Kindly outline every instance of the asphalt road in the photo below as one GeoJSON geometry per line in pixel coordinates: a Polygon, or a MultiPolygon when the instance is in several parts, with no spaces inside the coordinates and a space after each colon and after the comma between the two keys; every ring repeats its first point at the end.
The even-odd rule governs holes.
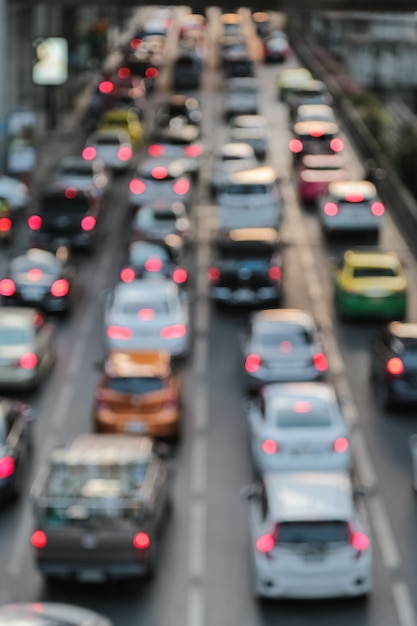
{"type": "MultiPolygon", "coordinates": [[[[208,302],[206,278],[215,213],[206,186],[212,152],[228,139],[228,130],[222,119],[222,79],[215,65],[214,42],[218,33],[213,10],[210,31],[210,48],[200,97],[204,114],[205,160],[192,211],[197,243],[189,258],[194,282],[193,316],[194,338],[192,355],[184,367],[185,417],[183,437],[175,453],[174,511],[164,534],[157,574],[151,582],[86,586],[66,583],[46,586],[34,567],[29,542],[32,523],[31,506],[27,493],[37,468],[51,447],[90,429],[91,404],[98,375],[92,364],[103,355],[102,291],[116,281],[128,232],[127,176],[114,179],[106,215],[106,236],[95,254],[80,261],[80,281],[85,289],[71,319],[59,324],[57,365],[40,392],[31,398],[37,415],[34,458],[27,473],[26,490],[19,502],[0,513],[0,602],[53,600],[84,605],[108,615],[117,626],[163,626],[265,625],[320,626],[415,626],[417,545],[414,523],[417,518],[417,499],[411,487],[411,470],[407,439],[417,428],[414,411],[385,413],[378,405],[369,383],[368,341],[376,325],[341,323],[334,314],[328,258],[354,242],[344,241],[329,246],[323,239],[316,215],[300,206],[295,192],[288,149],[289,127],[286,107],[276,100],[276,80],[282,66],[259,66],[263,113],[270,123],[270,159],[281,178],[287,208],[282,232],[285,243],[285,306],[304,308],[314,314],[322,327],[330,360],[330,378],[344,398],[346,415],[354,430],[355,474],[359,482],[374,487],[367,502],[374,546],[374,591],[367,600],[342,600],[326,602],[255,602],[252,597],[249,558],[247,504],[239,499],[239,489],[252,480],[242,392],[242,364],[239,359],[239,337],[248,313],[236,309],[219,311],[208,302]]],[[[417,320],[417,263],[404,238],[389,215],[383,228],[382,246],[396,250],[407,264],[410,290],[409,320],[417,320]]],[[[363,169],[353,147],[346,136],[349,171],[359,178],[363,169]]],[[[167,75],[162,89],[151,97],[153,102],[164,98],[169,84],[167,75]]],[[[68,141],[68,154],[83,142],[81,135],[68,141]]]]}

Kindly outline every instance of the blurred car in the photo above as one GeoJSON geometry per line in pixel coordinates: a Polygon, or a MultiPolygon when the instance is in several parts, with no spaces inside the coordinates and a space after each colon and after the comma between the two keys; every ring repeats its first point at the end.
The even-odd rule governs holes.
{"type": "Polygon", "coordinates": [[[95,394],[93,413],[95,431],[109,433],[145,434],[158,437],[178,437],[182,417],[181,396],[181,385],[179,376],[172,373],[169,353],[164,352],[114,351],[109,354],[95,394]]]}
{"type": "Polygon", "coordinates": [[[343,254],[338,263],[333,264],[334,296],[335,306],[339,315],[345,318],[377,317],[395,320],[403,320],[406,315],[408,289],[406,276],[397,255],[393,252],[387,252],[375,249],[365,250],[359,249],[355,250],[348,250],[343,254]]]}
{"type": "Polygon", "coordinates": [[[290,118],[294,123],[297,113],[298,107],[302,105],[315,104],[319,104],[331,106],[333,102],[333,99],[328,90],[327,86],[321,81],[315,80],[311,80],[305,82],[297,88],[294,88],[287,98],[287,103],[289,107],[290,118]]]}
{"type": "Polygon", "coordinates": [[[210,185],[212,193],[216,193],[219,188],[227,181],[227,177],[230,173],[247,169],[251,169],[257,166],[257,162],[253,148],[248,143],[225,143],[220,149],[214,157],[210,181],[210,185]]]}
{"type": "Polygon", "coordinates": [[[26,208],[29,198],[29,193],[27,185],[15,178],[10,176],[8,176],[4,175],[0,175],[0,198],[5,198],[12,212],[17,212],[26,208]]]}
{"type": "Polygon", "coordinates": [[[83,626],[87,623],[91,626],[112,626],[111,621],[99,614],[84,608],[78,607],[73,605],[47,602],[40,603],[16,603],[0,606],[0,624],[3,626],[17,626],[23,622],[28,626],[45,626],[45,621],[56,626],[83,626]]]}
{"type": "Polygon", "coordinates": [[[176,118],[171,125],[158,129],[153,142],[148,149],[149,156],[165,156],[175,158],[179,158],[183,161],[186,172],[196,177],[198,176],[201,163],[203,148],[200,135],[200,130],[198,126],[190,124],[184,124],[176,118]]]}
{"type": "Polygon", "coordinates": [[[247,388],[251,391],[256,391],[266,384],[286,382],[301,382],[316,381],[322,379],[328,369],[328,361],[323,349],[323,342],[312,316],[302,310],[294,309],[271,309],[257,312],[251,317],[247,333],[243,339],[242,345],[245,373],[245,381],[247,388]]]}
{"type": "Polygon", "coordinates": [[[307,121],[319,121],[336,123],[336,120],[333,108],[331,106],[324,104],[301,104],[297,109],[295,120],[295,123],[307,121]]]}
{"type": "Polygon", "coordinates": [[[345,472],[269,472],[259,479],[257,484],[245,490],[250,503],[250,527],[254,585],[254,593],[257,598],[287,598],[314,599],[346,596],[350,597],[368,594],[372,588],[372,552],[366,510],[363,503],[355,498],[349,475],[345,472]]]}
{"type": "Polygon", "coordinates": [[[143,136],[142,126],[137,112],[134,110],[115,109],[117,110],[106,111],[101,119],[98,129],[99,131],[114,130],[121,130],[128,133],[131,144],[136,145],[142,142],[143,136]]]}
{"type": "Polygon", "coordinates": [[[54,174],[53,180],[66,187],[74,188],[78,191],[83,191],[89,193],[94,200],[101,202],[105,196],[108,190],[110,175],[106,167],[103,162],[97,159],[87,160],[80,156],[67,156],[61,160],[54,174]]]}
{"type": "Polygon", "coordinates": [[[0,240],[6,241],[10,243],[12,239],[15,232],[16,218],[16,214],[12,211],[8,198],[0,196],[0,240]]]}
{"type": "MultiPolygon", "coordinates": [[[[165,36],[152,35],[140,40],[140,45],[136,48],[126,54],[123,61],[124,65],[131,74],[133,76],[141,79],[146,90],[146,92],[150,92],[154,87],[164,61],[165,49],[165,36]]],[[[139,96],[137,91],[136,102],[139,96]]],[[[136,88],[132,91],[135,95],[136,88]]],[[[133,42],[137,41],[135,38],[133,42]]]]}
{"type": "Polygon", "coordinates": [[[248,46],[246,40],[240,33],[239,35],[225,35],[221,37],[218,42],[219,48],[219,52],[220,62],[222,66],[224,66],[225,58],[232,52],[236,54],[248,54],[248,46]]]}
{"type": "Polygon", "coordinates": [[[287,35],[281,31],[274,31],[266,36],[262,42],[263,46],[264,58],[265,63],[283,62],[291,56],[292,52],[287,35]]]}
{"type": "Polygon", "coordinates": [[[289,141],[289,148],[293,155],[293,162],[297,164],[304,154],[335,154],[341,152],[344,147],[344,143],[340,136],[340,130],[338,124],[329,122],[313,121],[297,122],[293,128],[293,133],[294,137],[289,141]]]}
{"type": "Polygon", "coordinates": [[[261,11],[257,11],[252,14],[252,20],[254,24],[256,31],[257,36],[261,38],[268,36],[271,32],[272,25],[271,16],[266,12],[261,11]]]}
{"type": "Polygon", "coordinates": [[[178,285],[171,281],[163,278],[159,280],[138,280],[128,283],[119,283],[107,299],[105,315],[106,337],[107,346],[111,349],[134,350],[164,350],[169,352],[171,356],[184,357],[188,354],[190,341],[188,301],[180,291],[178,285]]]}
{"type": "Polygon", "coordinates": [[[106,166],[115,171],[124,171],[129,167],[133,154],[133,149],[129,134],[125,131],[121,130],[98,130],[87,138],[85,146],[82,153],[83,158],[87,160],[99,159],[104,162],[106,166]]]}
{"type": "Polygon", "coordinates": [[[279,233],[273,229],[263,228],[252,228],[231,230],[227,239],[217,242],[215,254],[208,272],[210,298],[219,303],[226,303],[230,305],[257,305],[269,302],[278,303],[282,297],[283,271],[283,261],[279,241],[279,233]]]}
{"type": "Polygon", "coordinates": [[[186,49],[188,50],[180,50],[174,60],[172,68],[172,80],[174,89],[198,89],[201,83],[203,65],[202,60],[195,50],[194,51],[186,49]]]}
{"type": "Polygon", "coordinates": [[[258,79],[253,78],[232,78],[227,81],[224,91],[224,115],[227,120],[234,115],[251,114],[257,114],[259,109],[258,84],[258,79]]]}
{"type": "Polygon", "coordinates": [[[370,362],[371,380],[377,392],[377,396],[382,406],[389,408],[396,404],[417,402],[417,325],[413,323],[403,323],[395,321],[377,332],[371,340],[370,347],[370,362]]]}
{"type": "Polygon", "coordinates": [[[279,228],[283,215],[283,201],[275,170],[270,166],[264,166],[229,174],[226,182],[219,191],[217,199],[218,207],[218,227],[220,232],[228,231],[238,228],[279,228]]]}
{"type": "Polygon", "coordinates": [[[202,120],[202,114],[198,100],[196,98],[185,95],[173,95],[169,97],[168,101],[161,104],[157,110],[156,115],[156,124],[157,128],[163,126],[169,126],[172,119],[175,118],[183,118],[187,124],[195,125],[199,126],[202,120]]]}
{"type": "Polygon", "coordinates": [[[179,37],[181,38],[185,36],[190,32],[206,32],[207,26],[207,21],[204,15],[190,13],[184,15],[180,17],[179,32],[179,37]]]}
{"type": "Polygon", "coordinates": [[[328,193],[329,185],[338,181],[343,181],[347,179],[349,174],[345,167],[345,163],[344,159],[340,154],[324,155],[310,155],[308,154],[303,156],[298,168],[296,170],[296,176],[298,191],[299,195],[303,202],[310,203],[314,203],[328,193]]]}
{"type": "Polygon", "coordinates": [[[133,239],[143,239],[155,242],[163,243],[175,250],[181,250],[185,244],[192,240],[192,234],[190,222],[185,207],[182,203],[176,202],[171,204],[159,201],[150,206],[145,206],[140,208],[135,214],[132,225],[131,232],[133,239]]]}
{"type": "Polygon", "coordinates": [[[138,206],[152,203],[154,201],[163,201],[168,203],[182,202],[190,206],[192,189],[191,180],[187,172],[186,166],[183,160],[175,157],[166,156],[147,158],[140,164],[133,179],[129,182],[129,202],[131,206],[138,206]]]}
{"type": "Polygon", "coordinates": [[[326,383],[281,383],[269,385],[260,390],[260,395],[251,402],[248,412],[252,457],[256,470],[262,474],[271,471],[349,471],[351,467],[351,454],[348,428],[345,422],[332,386],[326,383]]]}
{"type": "Polygon", "coordinates": [[[129,248],[128,261],[122,269],[120,273],[120,278],[122,282],[132,282],[136,279],[150,278],[162,276],[172,279],[176,284],[186,286],[188,279],[188,272],[180,262],[180,253],[178,249],[170,246],[142,241],[132,242],[129,248]]]}
{"type": "Polygon", "coordinates": [[[55,337],[54,326],[45,320],[44,316],[34,309],[13,307],[1,307],[0,312],[0,387],[24,391],[36,388],[52,367],[55,359],[55,337]]]}
{"type": "Polygon", "coordinates": [[[253,149],[258,160],[264,160],[266,156],[268,148],[268,134],[269,134],[267,121],[262,115],[239,115],[231,120],[230,139],[234,142],[241,142],[249,144],[253,149]]]}
{"type": "Polygon", "coordinates": [[[40,249],[32,248],[25,253],[16,257],[10,261],[6,276],[0,282],[0,293],[3,305],[22,306],[34,306],[50,313],[59,312],[68,312],[72,304],[73,292],[74,269],[67,264],[68,253],[67,249],[59,249],[56,254],[40,249]]]}
{"type": "Polygon", "coordinates": [[[327,193],[321,200],[319,206],[319,217],[326,236],[337,232],[367,232],[377,237],[383,223],[385,208],[378,195],[375,187],[370,181],[337,181],[329,184],[327,193]]]}
{"type": "Polygon", "coordinates": [[[223,35],[235,35],[241,33],[241,27],[243,19],[241,15],[237,13],[223,13],[220,17],[220,23],[223,30],[223,35]]]}
{"type": "Polygon", "coordinates": [[[281,101],[286,102],[288,97],[293,90],[299,88],[304,83],[312,79],[313,77],[310,71],[305,68],[287,68],[280,72],[278,80],[278,96],[281,101]]]}
{"type": "Polygon", "coordinates": [[[248,51],[243,51],[236,47],[230,47],[224,51],[222,56],[223,62],[223,71],[226,80],[233,78],[240,78],[255,77],[255,64],[248,51]]]}
{"type": "MultiPolygon", "coordinates": [[[[31,424],[33,417],[31,407],[19,400],[0,398],[0,498],[1,502],[19,495],[24,483],[24,475],[25,469],[32,445],[31,432],[31,424]]],[[[0,624],[1,622],[1,608],[0,610],[0,624]]]]}

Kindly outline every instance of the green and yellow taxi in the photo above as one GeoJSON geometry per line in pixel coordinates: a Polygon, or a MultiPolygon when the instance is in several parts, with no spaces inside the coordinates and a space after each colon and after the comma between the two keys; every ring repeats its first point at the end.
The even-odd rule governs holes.
{"type": "Polygon", "coordinates": [[[123,109],[117,110],[108,110],[102,117],[99,126],[99,130],[121,130],[125,131],[129,134],[132,144],[136,145],[141,143],[143,139],[143,129],[137,112],[132,109],[127,110],[123,109]]]}
{"type": "Polygon", "coordinates": [[[347,250],[338,261],[332,261],[333,271],[335,305],[338,313],[345,318],[379,317],[387,319],[402,320],[406,317],[407,297],[407,280],[402,266],[396,254],[374,249],[366,250],[347,250]]]}
{"type": "Polygon", "coordinates": [[[300,87],[305,82],[312,80],[313,76],[309,70],[305,68],[286,68],[280,73],[278,81],[278,97],[281,101],[286,102],[291,91],[300,87]]]}

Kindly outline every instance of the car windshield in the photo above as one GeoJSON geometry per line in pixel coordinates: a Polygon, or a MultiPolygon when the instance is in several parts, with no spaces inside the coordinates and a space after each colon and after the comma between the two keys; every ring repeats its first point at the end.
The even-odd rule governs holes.
{"type": "Polygon", "coordinates": [[[390,277],[394,277],[399,274],[392,268],[383,268],[355,267],[353,273],[353,278],[369,278],[390,277]]]}
{"type": "Polygon", "coordinates": [[[113,391],[124,394],[130,394],[139,395],[159,391],[164,388],[164,380],[158,377],[128,377],[126,378],[118,377],[116,378],[109,378],[108,388],[113,391]]]}
{"type": "Polygon", "coordinates": [[[255,333],[259,339],[262,346],[266,348],[277,348],[290,353],[294,347],[306,346],[312,343],[313,339],[311,335],[304,326],[288,323],[269,323],[263,326],[255,333]]]}
{"type": "Polygon", "coordinates": [[[126,300],[121,305],[121,311],[125,314],[131,315],[136,314],[140,320],[140,312],[147,311],[146,317],[148,321],[150,319],[155,315],[168,313],[173,309],[172,304],[168,299],[164,298],[165,299],[141,300],[126,300]]]}
{"type": "Polygon", "coordinates": [[[304,428],[329,427],[331,424],[331,418],[328,403],[319,398],[302,398],[298,399],[295,397],[277,397],[272,400],[269,413],[269,423],[273,422],[278,428],[304,428]]]}
{"type": "Polygon", "coordinates": [[[270,187],[266,185],[260,184],[230,184],[225,188],[224,193],[231,195],[266,195],[270,191],[270,187]]]}
{"type": "Polygon", "coordinates": [[[279,524],[277,542],[285,544],[318,544],[341,543],[347,543],[349,539],[349,534],[347,524],[342,521],[310,521],[306,522],[284,522],[279,524]]]}
{"type": "Polygon", "coordinates": [[[20,327],[5,326],[2,328],[0,328],[0,346],[15,346],[27,343],[30,341],[29,331],[20,327]]]}

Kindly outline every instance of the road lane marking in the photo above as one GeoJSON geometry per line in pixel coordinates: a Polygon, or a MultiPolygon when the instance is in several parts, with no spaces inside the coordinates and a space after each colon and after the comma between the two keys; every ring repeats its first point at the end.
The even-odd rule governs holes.
{"type": "Polygon", "coordinates": [[[353,431],[351,436],[353,452],[356,466],[358,471],[359,478],[361,485],[368,488],[375,487],[377,480],[373,466],[369,459],[368,453],[362,432],[357,429],[353,431]]]}
{"type": "Polygon", "coordinates": [[[406,583],[398,581],[393,584],[392,590],[394,601],[400,624],[400,626],[416,626],[417,623],[410,590],[408,585],[406,583]]]}
{"type": "Polygon", "coordinates": [[[70,360],[68,368],[67,375],[70,379],[74,378],[80,370],[81,365],[83,357],[83,353],[86,345],[85,338],[79,338],[76,344],[70,360]]]}
{"type": "Polygon", "coordinates": [[[57,400],[55,407],[54,412],[51,419],[51,424],[53,428],[58,429],[64,425],[70,406],[73,395],[75,392],[75,381],[71,380],[67,380],[62,388],[57,400]]]}
{"type": "Polygon", "coordinates": [[[207,336],[205,335],[195,337],[194,348],[194,357],[193,359],[195,371],[198,376],[205,376],[207,371],[208,345],[207,336]]]}
{"type": "Polygon", "coordinates": [[[206,334],[209,329],[209,324],[210,310],[206,299],[203,301],[199,300],[196,304],[195,311],[195,332],[198,334],[206,334]]]}
{"type": "Polygon", "coordinates": [[[32,516],[26,512],[20,519],[20,523],[16,534],[15,535],[10,559],[7,568],[8,575],[12,577],[18,577],[21,571],[21,566],[24,555],[30,548],[30,544],[29,539],[32,521],[32,516]]]}
{"type": "Polygon", "coordinates": [[[189,548],[189,557],[188,566],[189,578],[194,581],[202,578],[205,572],[206,556],[206,512],[207,506],[205,500],[201,498],[197,499],[194,497],[191,503],[190,512],[189,548]]]}
{"type": "Polygon", "coordinates": [[[200,586],[191,586],[188,591],[187,612],[187,622],[188,626],[204,626],[206,609],[205,596],[204,592],[200,586]]]}
{"type": "Polygon", "coordinates": [[[207,483],[207,437],[203,434],[199,434],[194,440],[192,449],[191,464],[191,495],[195,498],[201,498],[205,496],[207,483]]]}
{"type": "Polygon", "coordinates": [[[208,393],[207,382],[200,379],[199,383],[196,389],[194,397],[195,401],[194,410],[194,428],[196,432],[206,431],[208,424],[208,393]]]}
{"type": "Polygon", "coordinates": [[[401,558],[399,552],[388,517],[387,511],[385,505],[380,497],[377,496],[370,499],[368,503],[371,519],[378,541],[384,564],[387,569],[397,569],[401,563],[401,558]]]}

